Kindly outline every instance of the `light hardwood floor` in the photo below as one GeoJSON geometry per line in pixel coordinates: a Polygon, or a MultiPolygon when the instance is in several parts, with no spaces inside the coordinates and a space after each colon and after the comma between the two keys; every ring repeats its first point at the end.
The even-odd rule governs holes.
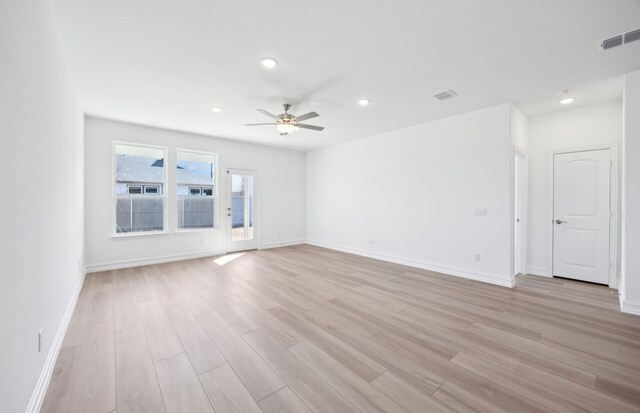
{"type": "Polygon", "coordinates": [[[91,274],[87,275],[41,412],[217,412],[257,413],[358,412],[640,412],[640,317],[619,313],[615,290],[567,280],[519,276],[516,288],[510,289],[305,245],[235,254],[220,260],[209,258],[91,274]]]}

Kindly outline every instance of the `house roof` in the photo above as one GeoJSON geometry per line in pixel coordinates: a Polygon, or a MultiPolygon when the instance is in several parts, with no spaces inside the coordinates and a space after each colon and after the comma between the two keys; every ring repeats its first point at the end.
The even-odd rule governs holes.
{"type": "MultiPolygon", "coordinates": [[[[117,155],[116,180],[120,182],[163,183],[163,160],[150,157],[146,157],[130,155],[117,155]]],[[[212,179],[206,175],[200,174],[188,169],[178,167],[176,176],[177,184],[188,185],[207,185],[212,186],[212,179]]]]}

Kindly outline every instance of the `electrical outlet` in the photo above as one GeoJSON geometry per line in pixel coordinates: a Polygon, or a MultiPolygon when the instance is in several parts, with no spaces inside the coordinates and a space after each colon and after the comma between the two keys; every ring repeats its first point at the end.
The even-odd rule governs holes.
{"type": "Polygon", "coordinates": [[[199,240],[199,244],[202,245],[203,244],[203,240],[201,237],[199,240]]]}
{"type": "Polygon", "coordinates": [[[372,238],[368,239],[368,244],[371,245],[375,245],[376,240],[374,239],[376,238],[372,238]]]}
{"type": "Polygon", "coordinates": [[[38,351],[39,353],[42,351],[44,334],[43,332],[43,328],[41,328],[38,333],[38,351]]]}
{"type": "Polygon", "coordinates": [[[282,233],[280,230],[278,233],[278,238],[281,238],[282,237],[282,233]]]}
{"type": "Polygon", "coordinates": [[[480,257],[481,258],[479,253],[476,253],[474,256],[474,260],[475,262],[479,262],[481,261],[480,257]]]}

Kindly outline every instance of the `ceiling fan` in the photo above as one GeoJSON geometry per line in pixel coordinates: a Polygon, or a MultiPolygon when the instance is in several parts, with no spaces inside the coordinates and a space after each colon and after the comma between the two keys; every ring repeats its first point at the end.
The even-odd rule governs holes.
{"type": "Polygon", "coordinates": [[[257,109],[257,111],[275,120],[275,122],[267,123],[263,123],[245,124],[245,126],[254,126],[275,125],[280,135],[287,135],[294,132],[300,128],[318,131],[324,130],[324,127],[299,123],[299,122],[320,116],[315,112],[310,112],[303,115],[297,116],[287,113],[291,106],[291,105],[287,103],[283,104],[284,109],[284,113],[279,115],[275,115],[263,109],[257,109]]]}

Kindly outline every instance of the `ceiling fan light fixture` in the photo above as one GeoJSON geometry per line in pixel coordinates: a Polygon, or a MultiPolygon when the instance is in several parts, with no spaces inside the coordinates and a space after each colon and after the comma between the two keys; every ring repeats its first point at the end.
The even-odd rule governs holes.
{"type": "Polygon", "coordinates": [[[259,63],[264,67],[268,69],[272,69],[274,68],[278,65],[278,61],[274,58],[270,57],[264,57],[260,59],[259,63]]]}
{"type": "Polygon", "coordinates": [[[557,93],[557,95],[559,98],[558,103],[559,103],[563,105],[567,105],[572,103],[576,100],[575,99],[574,97],[569,96],[569,90],[562,90],[557,93]]]}
{"type": "Polygon", "coordinates": [[[223,111],[224,110],[220,107],[211,107],[211,111],[215,113],[219,113],[223,111]]]}
{"type": "Polygon", "coordinates": [[[276,115],[263,109],[255,109],[259,112],[275,121],[270,123],[259,123],[245,124],[245,126],[271,126],[275,124],[277,131],[282,135],[288,135],[300,129],[306,129],[316,131],[323,131],[325,128],[321,126],[307,124],[301,122],[306,120],[315,118],[320,115],[314,111],[297,116],[288,112],[292,105],[286,103],[282,105],[284,109],[284,113],[276,115]]]}
{"type": "Polygon", "coordinates": [[[281,135],[287,135],[292,133],[298,130],[299,128],[293,124],[289,123],[278,123],[276,127],[278,131],[281,135]]]}
{"type": "Polygon", "coordinates": [[[358,104],[361,106],[366,106],[371,102],[370,99],[366,98],[361,98],[363,99],[358,100],[358,104]]]}

